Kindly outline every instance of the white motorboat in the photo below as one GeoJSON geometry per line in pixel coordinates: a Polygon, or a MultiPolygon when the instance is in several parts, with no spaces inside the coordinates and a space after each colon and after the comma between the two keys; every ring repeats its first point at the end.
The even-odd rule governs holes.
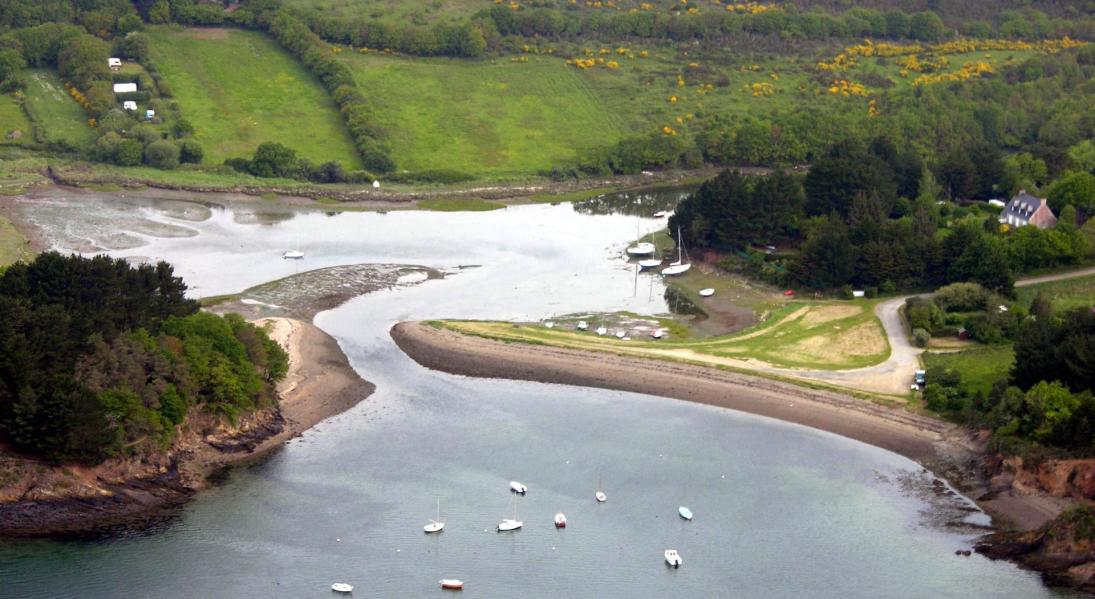
{"type": "Polygon", "coordinates": [[[440,582],[441,588],[449,590],[462,590],[463,586],[463,581],[456,579],[442,579],[440,582]]]}
{"type": "Polygon", "coordinates": [[[545,322],[544,323],[544,327],[549,329],[553,328],[555,323],[552,321],[547,321],[545,322]]]}
{"type": "Polygon", "coordinates": [[[664,334],[664,333],[662,329],[656,329],[651,332],[650,336],[654,339],[659,339],[663,338],[664,334]]]}
{"type": "Polygon", "coordinates": [[[705,297],[710,297],[714,295],[715,291],[713,288],[706,288],[702,289],[698,292],[700,296],[705,297]]]}
{"type": "Polygon", "coordinates": [[[680,517],[686,520],[692,521],[693,515],[690,509],[684,506],[680,506],[678,510],[680,517]]]}
{"type": "Polygon", "coordinates": [[[595,494],[595,499],[599,502],[605,502],[607,498],[605,493],[602,491],[598,490],[595,494]]]}
{"type": "Polygon", "coordinates": [[[623,339],[626,335],[626,331],[625,331],[621,329],[616,332],[615,336],[619,339],[623,339]]]}
{"type": "Polygon", "coordinates": [[[634,257],[652,256],[656,249],[654,244],[650,242],[639,242],[634,246],[628,247],[626,251],[629,256],[634,257]]]}
{"type": "Polygon", "coordinates": [[[514,511],[513,518],[507,518],[502,520],[497,527],[498,532],[512,531],[519,529],[523,526],[523,522],[518,520],[517,521],[516,500],[516,495],[514,495],[514,511]]]}
{"type": "Polygon", "coordinates": [[[510,484],[511,491],[518,494],[525,494],[527,491],[527,487],[523,484],[519,482],[515,481],[511,481],[510,484]]]}
{"type": "Polygon", "coordinates": [[[669,213],[666,211],[658,211],[653,214],[653,218],[662,218],[666,217],[669,213]]]}
{"type": "Polygon", "coordinates": [[[587,321],[582,320],[577,323],[576,328],[581,331],[583,331],[587,330],[589,326],[587,322],[587,321]]]}
{"type": "Polygon", "coordinates": [[[596,330],[596,334],[600,336],[604,336],[608,333],[608,329],[606,327],[602,326],[597,329],[596,330]]]}
{"type": "Polygon", "coordinates": [[[682,563],[682,559],[677,551],[672,549],[667,549],[664,553],[665,560],[667,564],[675,568],[679,568],[682,563]]]}
{"type": "Polygon", "coordinates": [[[554,519],[554,523],[556,528],[565,528],[567,524],[567,519],[564,513],[560,512],[555,515],[554,519]]]}
{"type": "Polygon", "coordinates": [[[347,583],[334,583],[331,587],[332,591],[340,593],[352,593],[353,589],[353,586],[347,583]]]}
{"type": "Polygon", "coordinates": [[[640,260],[638,264],[641,270],[647,270],[658,267],[663,264],[662,260],[655,258],[640,260]]]}
{"type": "Polygon", "coordinates": [[[285,259],[299,260],[304,258],[304,253],[300,251],[296,250],[290,250],[283,253],[282,258],[285,259]]]}
{"type": "Polygon", "coordinates": [[[444,522],[440,521],[439,508],[439,499],[438,497],[437,508],[437,513],[436,520],[430,520],[430,523],[429,523],[423,527],[426,534],[441,532],[444,528],[445,525],[444,522]]]}

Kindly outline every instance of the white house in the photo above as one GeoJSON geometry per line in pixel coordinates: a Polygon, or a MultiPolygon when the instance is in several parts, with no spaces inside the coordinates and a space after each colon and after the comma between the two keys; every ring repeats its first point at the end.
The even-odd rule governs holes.
{"type": "Polygon", "coordinates": [[[110,57],[112,58],[108,58],[108,65],[112,70],[116,70],[121,68],[122,62],[120,58],[110,57]]]}
{"type": "Polygon", "coordinates": [[[1015,227],[1034,225],[1041,229],[1051,228],[1057,223],[1057,219],[1047,204],[1047,199],[1033,196],[1024,190],[1020,190],[1019,194],[1010,200],[1001,212],[998,219],[1001,224],[1005,224],[1015,227]]]}
{"type": "Polygon", "coordinates": [[[123,107],[125,110],[136,111],[137,109],[137,105],[135,101],[123,101],[123,107]]]}
{"type": "Polygon", "coordinates": [[[152,120],[155,116],[155,111],[151,109],[147,109],[145,113],[146,120],[152,120]]]}
{"type": "Polygon", "coordinates": [[[133,82],[129,83],[115,83],[113,86],[113,91],[115,94],[122,93],[129,93],[138,91],[137,87],[137,83],[133,82]]]}

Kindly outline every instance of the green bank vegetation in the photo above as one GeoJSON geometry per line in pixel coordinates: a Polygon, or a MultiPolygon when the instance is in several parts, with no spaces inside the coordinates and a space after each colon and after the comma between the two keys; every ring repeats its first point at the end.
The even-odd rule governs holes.
{"type": "Polygon", "coordinates": [[[180,427],[198,411],[232,422],[243,414],[276,405],[275,384],[287,373],[288,355],[260,329],[233,315],[222,317],[200,311],[197,302],[185,298],[186,287],[166,263],[136,267],[104,256],[85,258],[46,252],[32,262],[10,265],[0,276],[0,440],[15,450],[56,462],[72,461],[93,464],[111,457],[155,452],[168,448],[180,427]]]}
{"type": "Polygon", "coordinates": [[[768,365],[783,367],[835,370],[868,366],[884,361],[889,355],[890,349],[881,326],[873,312],[875,302],[862,300],[853,302],[791,302],[773,312],[765,323],[738,334],[700,339],[683,339],[649,340],[649,331],[636,331],[633,339],[626,341],[610,336],[598,336],[592,331],[581,332],[557,328],[549,329],[535,325],[517,325],[510,323],[471,321],[443,321],[441,325],[458,332],[507,341],[522,342],[736,368],[745,368],[768,365]]]}

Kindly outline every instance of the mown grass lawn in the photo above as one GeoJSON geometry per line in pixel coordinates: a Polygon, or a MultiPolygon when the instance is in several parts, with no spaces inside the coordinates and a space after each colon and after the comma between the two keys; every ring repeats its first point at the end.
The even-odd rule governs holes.
{"type": "Polygon", "coordinates": [[[54,71],[42,69],[33,69],[26,72],[26,95],[28,106],[36,121],[35,125],[43,133],[46,140],[52,142],[66,142],[77,149],[85,149],[92,144],[95,138],[94,132],[87,124],[87,115],[82,107],[69,96],[62,82],[54,71]]]}
{"type": "Polygon", "coordinates": [[[393,156],[400,170],[449,169],[475,175],[527,175],[573,160],[579,148],[613,143],[626,133],[621,122],[573,69],[557,58],[534,58],[528,62],[406,58],[345,52],[340,55],[352,70],[359,85],[377,108],[379,122],[389,133],[393,156]]]}
{"type": "Polygon", "coordinates": [[[987,394],[997,380],[1007,377],[1014,360],[1014,352],[1011,346],[981,346],[964,351],[943,353],[929,352],[923,354],[923,360],[927,368],[939,367],[952,369],[961,374],[962,386],[968,392],[975,393],[979,391],[987,394]]]}
{"type": "Polygon", "coordinates": [[[761,325],[737,334],[712,338],[651,341],[641,338],[625,341],[609,336],[600,337],[593,333],[500,322],[465,321],[442,321],[440,325],[459,332],[507,341],[512,341],[697,363],[718,367],[745,368],[760,361],[771,366],[833,370],[856,368],[880,363],[889,356],[890,348],[881,325],[873,314],[874,299],[850,302],[792,302],[775,311],[770,319],[761,325]]]}
{"type": "Polygon", "coordinates": [[[361,163],[336,106],[323,88],[296,60],[277,46],[275,42],[258,32],[226,29],[183,29],[163,27],[150,29],[152,57],[170,84],[184,116],[195,128],[195,138],[204,147],[206,163],[219,163],[227,158],[249,157],[262,142],[278,142],[296,150],[298,155],[314,162],[339,161],[348,169],[361,169],[361,163]]]}
{"type": "Polygon", "coordinates": [[[1066,310],[1078,307],[1090,307],[1095,306],[1095,276],[1088,276],[1049,282],[1016,288],[1020,303],[1028,305],[1039,292],[1043,293],[1053,304],[1056,310],[1066,310]]]}
{"type": "Polygon", "coordinates": [[[1,141],[6,144],[21,144],[33,140],[33,133],[30,122],[21,107],[11,95],[0,95],[0,131],[1,141]],[[23,134],[19,140],[12,140],[8,138],[9,133],[18,130],[23,134]]]}

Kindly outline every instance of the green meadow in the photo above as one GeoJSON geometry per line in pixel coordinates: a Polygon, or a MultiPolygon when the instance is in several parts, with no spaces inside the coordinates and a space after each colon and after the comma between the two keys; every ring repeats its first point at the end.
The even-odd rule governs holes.
{"type": "Polygon", "coordinates": [[[1043,293],[1053,304],[1056,310],[1066,310],[1078,307],[1090,307],[1095,306],[1095,275],[1042,283],[1016,288],[1020,303],[1028,305],[1038,293],[1043,293]]]}
{"type": "Polygon", "coordinates": [[[69,96],[57,74],[50,70],[34,69],[26,72],[26,87],[24,91],[29,109],[35,120],[35,126],[47,142],[65,142],[79,149],[90,147],[95,137],[93,130],[87,124],[87,116],[83,108],[69,96]]]}
{"type": "Polygon", "coordinates": [[[412,23],[416,25],[427,25],[437,22],[459,21],[465,19],[468,15],[496,4],[491,0],[434,0],[409,2],[405,0],[285,0],[284,5],[323,15],[336,15],[343,18],[360,17],[392,23],[412,23]]]}
{"type": "Polygon", "coordinates": [[[33,139],[33,133],[30,122],[27,118],[22,108],[11,95],[0,95],[0,133],[3,137],[0,141],[11,144],[25,143],[33,139]],[[18,140],[8,139],[8,135],[15,130],[22,132],[22,137],[18,140]]]}
{"type": "Polygon", "coordinates": [[[626,133],[624,121],[611,112],[575,69],[556,58],[541,58],[525,62],[514,62],[507,58],[490,61],[408,58],[345,52],[341,54],[378,112],[378,120],[388,132],[388,142],[400,170],[450,169],[477,175],[528,175],[573,157],[579,148],[614,142],[626,133]]]}
{"type": "Polygon", "coordinates": [[[298,155],[314,162],[339,161],[348,169],[361,168],[360,161],[335,104],[316,80],[294,59],[269,38],[258,32],[224,29],[182,29],[165,27],[150,29],[152,57],[173,88],[183,115],[195,128],[195,139],[204,147],[206,163],[218,163],[228,158],[249,157],[262,142],[279,142],[297,151],[298,155]]]}

